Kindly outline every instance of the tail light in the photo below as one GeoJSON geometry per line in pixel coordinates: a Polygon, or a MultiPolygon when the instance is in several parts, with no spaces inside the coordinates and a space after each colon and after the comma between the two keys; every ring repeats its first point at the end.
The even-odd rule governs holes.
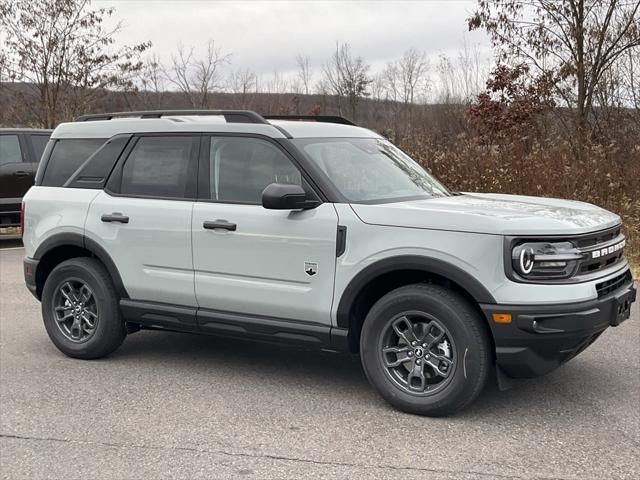
{"type": "Polygon", "coordinates": [[[21,204],[20,213],[20,234],[22,238],[24,235],[24,231],[25,223],[24,224],[25,217],[24,219],[25,213],[25,205],[24,200],[21,204]]]}

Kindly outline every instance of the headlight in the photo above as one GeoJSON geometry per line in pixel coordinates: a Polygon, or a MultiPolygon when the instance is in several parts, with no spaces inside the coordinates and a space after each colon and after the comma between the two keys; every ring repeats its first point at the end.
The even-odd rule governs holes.
{"type": "Polygon", "coordinates": [[[575,274],[576,269],[579,260],[583,258],[582,253],[570,242],[527,242],[516,245],[512,250],[512,266],[514,271],[521,277],[525,279],[537,280],[552,279],[561,279],[568,278],[575,274]]]}

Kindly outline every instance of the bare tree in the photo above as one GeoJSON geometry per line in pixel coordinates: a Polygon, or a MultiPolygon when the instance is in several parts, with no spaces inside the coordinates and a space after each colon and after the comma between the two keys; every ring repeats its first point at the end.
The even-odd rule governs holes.
{"type": "Polygon", "coordinates": [[[478,10],[469,20],[470,29],[485,28],[499,51],[500,59],[527,63],[541,75],[550,79],[555,86],[555,94],[574,112],[573,119],[577,140],[578,153],[581,158],[584,143],[590,132],[590,116],[593,110],[596,92],[607,71],[630,50],[637,49],[640,44],[640,0],[480,0],[478,10]]]}
{"type": "Polygon", "coordinates": [[[165,70],[166,78],[172,83],[185,95],[192,108],[210,108],[211,94],[224,88],[222,73],[222,67],[230,62],[230,54],[223,53],[222,49],[216,46],[214,41],[210,40],[207,44],[207,48],[203,57],[199,58],[195,56],[193,47],[186,48],[183,44],[179,44],[176,52],[171,59],[171,66],[165,70]]]}
{"type": "Polygon", "coordinates": [[[369,75],[369,65],[360,57],[353,57],[350,46],[346,44],[336,44],[336,49],[328,63],[323,66],[324,80],[324,84],[330,93],[337,96],[338,102],[338,109],[341,115],[342,113],[341,99],[346,98],[348,103],[352,119],[356,120],[356,110],[361,98],[369,95],[368,89],[372,80],[369,75]]]}
{"type": "Polygon", "coordinates": [[[373,80],[372,89],[379,90],[376,95],[382,94],[387,103],[388,115],[393,118],[393,128],[397,139],[412,128],[414,107],[418,98],[424,99],[424,94],[428,87],[428,62],[425,54],[418,52],[414,49],[408,49],[400,59],[388,63],[378,78],[373,80]]]}
{"type": "Polygon", "coordinates": [[[5,31],[4,49],[5,75],[12,81],[24,82],[35,98],[36,107],[33,113],[39,124],[45,127],[53,127],[62,119],[69,119],[90,107],[106,88],[133,88],[135,75],[143,68],[138,56],[151,45],[147,43],[114,49],[117,34],[122,30],[121,22],[109,30],[102,25],[114,12],[113,8],[90,9],[90,0],[42,0],[35,2],[27,0],[0,0],[0,27],[5,31]]]}
{"type": "Polygon", "coordinates": [[[146,108],[152,107],[156,109],[162,108],[166,91],[167,83],[162,64],[157,54],[154,53],[144,60],[142,68],[139,74],[139,90],[137,93],[139,100],[146,108]]]}
{"type": "Polygon", "coordinates": [[[245,109],[250,108],[250,105],[252,97],[256,92],[257,88],[257,78],[256,73],[246,68],[244,69],[239,69],[231,73],[229,84],[230,91],[239,97],[239,107],[245,109]]]}
{"type": "Polygon", "coordinates": [[[309,57],[301,54],[296,55],[297,74],[297,78],[300,83],[302,87],[302,93],[307,95],[310,93],[311,77],[310,61],[309,57]]]}

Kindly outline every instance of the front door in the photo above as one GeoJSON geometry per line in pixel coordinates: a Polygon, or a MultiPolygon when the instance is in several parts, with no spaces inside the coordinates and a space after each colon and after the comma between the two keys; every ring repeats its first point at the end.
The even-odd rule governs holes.
{"type": "Polygon", "coordinates": [[[333,205],[326,203],[310,210],[268,210],[261,206],[262,190],[271,183],[292,183],[302,185],[308,192],[312,191],[291,159],[277,144],[265,138],[212,136],[204,141],[200,165],[200,178],[204,179],[199,192],[200,201],[194,206],[192,225],[196,296],[200,309],[217,312],[221,315],[232,313],[260,319],[284,319],[329,327],[336,256],[337,214],[333,205]]]}

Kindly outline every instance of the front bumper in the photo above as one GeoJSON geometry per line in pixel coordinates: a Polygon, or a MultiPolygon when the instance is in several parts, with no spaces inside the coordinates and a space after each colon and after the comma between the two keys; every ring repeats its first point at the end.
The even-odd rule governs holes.
{"type": "Polygon", "coordinates": [[[633,284],[633,280],[629,274],[628,280],[619,288],[601,298],[585,302],[560,305],[501,305],[483,304],[481,307],[491,327],[496,347],[496,364],[510,377],[535,377],[549,372],[578,354],[590,345],[608,326],[616,326],[629,317],[632,303],[636,300],[636,289],[633,284]],[[493,321],[493,313],[499,314],[510,313],[512,317],[511,323],[497,323],[493,321]]]}

